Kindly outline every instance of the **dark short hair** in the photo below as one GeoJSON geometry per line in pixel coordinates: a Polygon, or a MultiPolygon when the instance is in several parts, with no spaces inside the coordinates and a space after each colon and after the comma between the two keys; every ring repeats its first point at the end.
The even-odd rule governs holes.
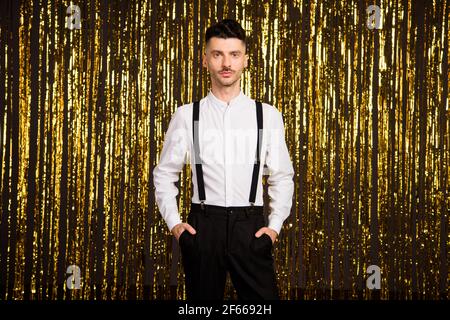
{"type": "Polygon", "coordinates": [[[237,21],[230,19],[225,19],[210,26],[206,31],[205,38],[205,44],[207,44],[211,37],[216,37],[224,39],[233,38],[237,38],[243,41],[246,46],[246,38],[245,31],[242,27],[237,21]]]}

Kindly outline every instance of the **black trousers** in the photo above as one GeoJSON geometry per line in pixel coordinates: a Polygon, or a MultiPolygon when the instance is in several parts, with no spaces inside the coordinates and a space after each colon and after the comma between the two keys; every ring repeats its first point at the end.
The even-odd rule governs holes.
{"type": "Polygon", "coordinates": [[[187,222],[197,230],[196,234],[192,235],[186,230],[179,237],[188,300],[223,300],[226,280],[226,275],[228,271],[239,300],[275,300],[279,298],[272,253],[272,240],[266,233],[256,239],[255,234],[265,223],[262,206],[246,207],[225,207],[206,205],[202,210],[199,204],[192,203],[187,222]]]}

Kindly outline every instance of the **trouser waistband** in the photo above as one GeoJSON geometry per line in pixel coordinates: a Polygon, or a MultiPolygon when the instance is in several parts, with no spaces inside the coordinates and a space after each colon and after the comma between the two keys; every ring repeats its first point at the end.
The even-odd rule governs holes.
{"type": "Polygon", "coordinates": [[[191,211],[200,211],[204,210],[207,214],[228,215],[234,213],[234,212],[238,213],[242,213],[259,215],[263,215],[264,211],[264,206],[232,206],[226,207],[207,204],[203,204],[203,209],[201,204],[197,203],[191,203],[191,211]]]}

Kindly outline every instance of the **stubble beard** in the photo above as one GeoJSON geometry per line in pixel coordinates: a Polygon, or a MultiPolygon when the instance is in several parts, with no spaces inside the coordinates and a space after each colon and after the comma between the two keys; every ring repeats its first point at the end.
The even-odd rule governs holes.
{"type": "Polygon", "coordinates": [[[234,85],[238,80],[239,82],[240,77],[231,79],[226,79],[222,80],[220,77],[220,74],[218,74],[215,78],[216,82],[222,86],[223,87],[230,87],[234,85]]]}

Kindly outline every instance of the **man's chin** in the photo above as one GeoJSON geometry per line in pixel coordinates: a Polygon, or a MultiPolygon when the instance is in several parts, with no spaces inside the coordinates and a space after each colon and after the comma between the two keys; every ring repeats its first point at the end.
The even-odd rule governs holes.
{"type": "Polygon", "coordinates": [[[234,79],[230,79],[222,80],[222,79],[218,81],[222,86],[227,87],[231,86],[238,80],[234,79]]]}

